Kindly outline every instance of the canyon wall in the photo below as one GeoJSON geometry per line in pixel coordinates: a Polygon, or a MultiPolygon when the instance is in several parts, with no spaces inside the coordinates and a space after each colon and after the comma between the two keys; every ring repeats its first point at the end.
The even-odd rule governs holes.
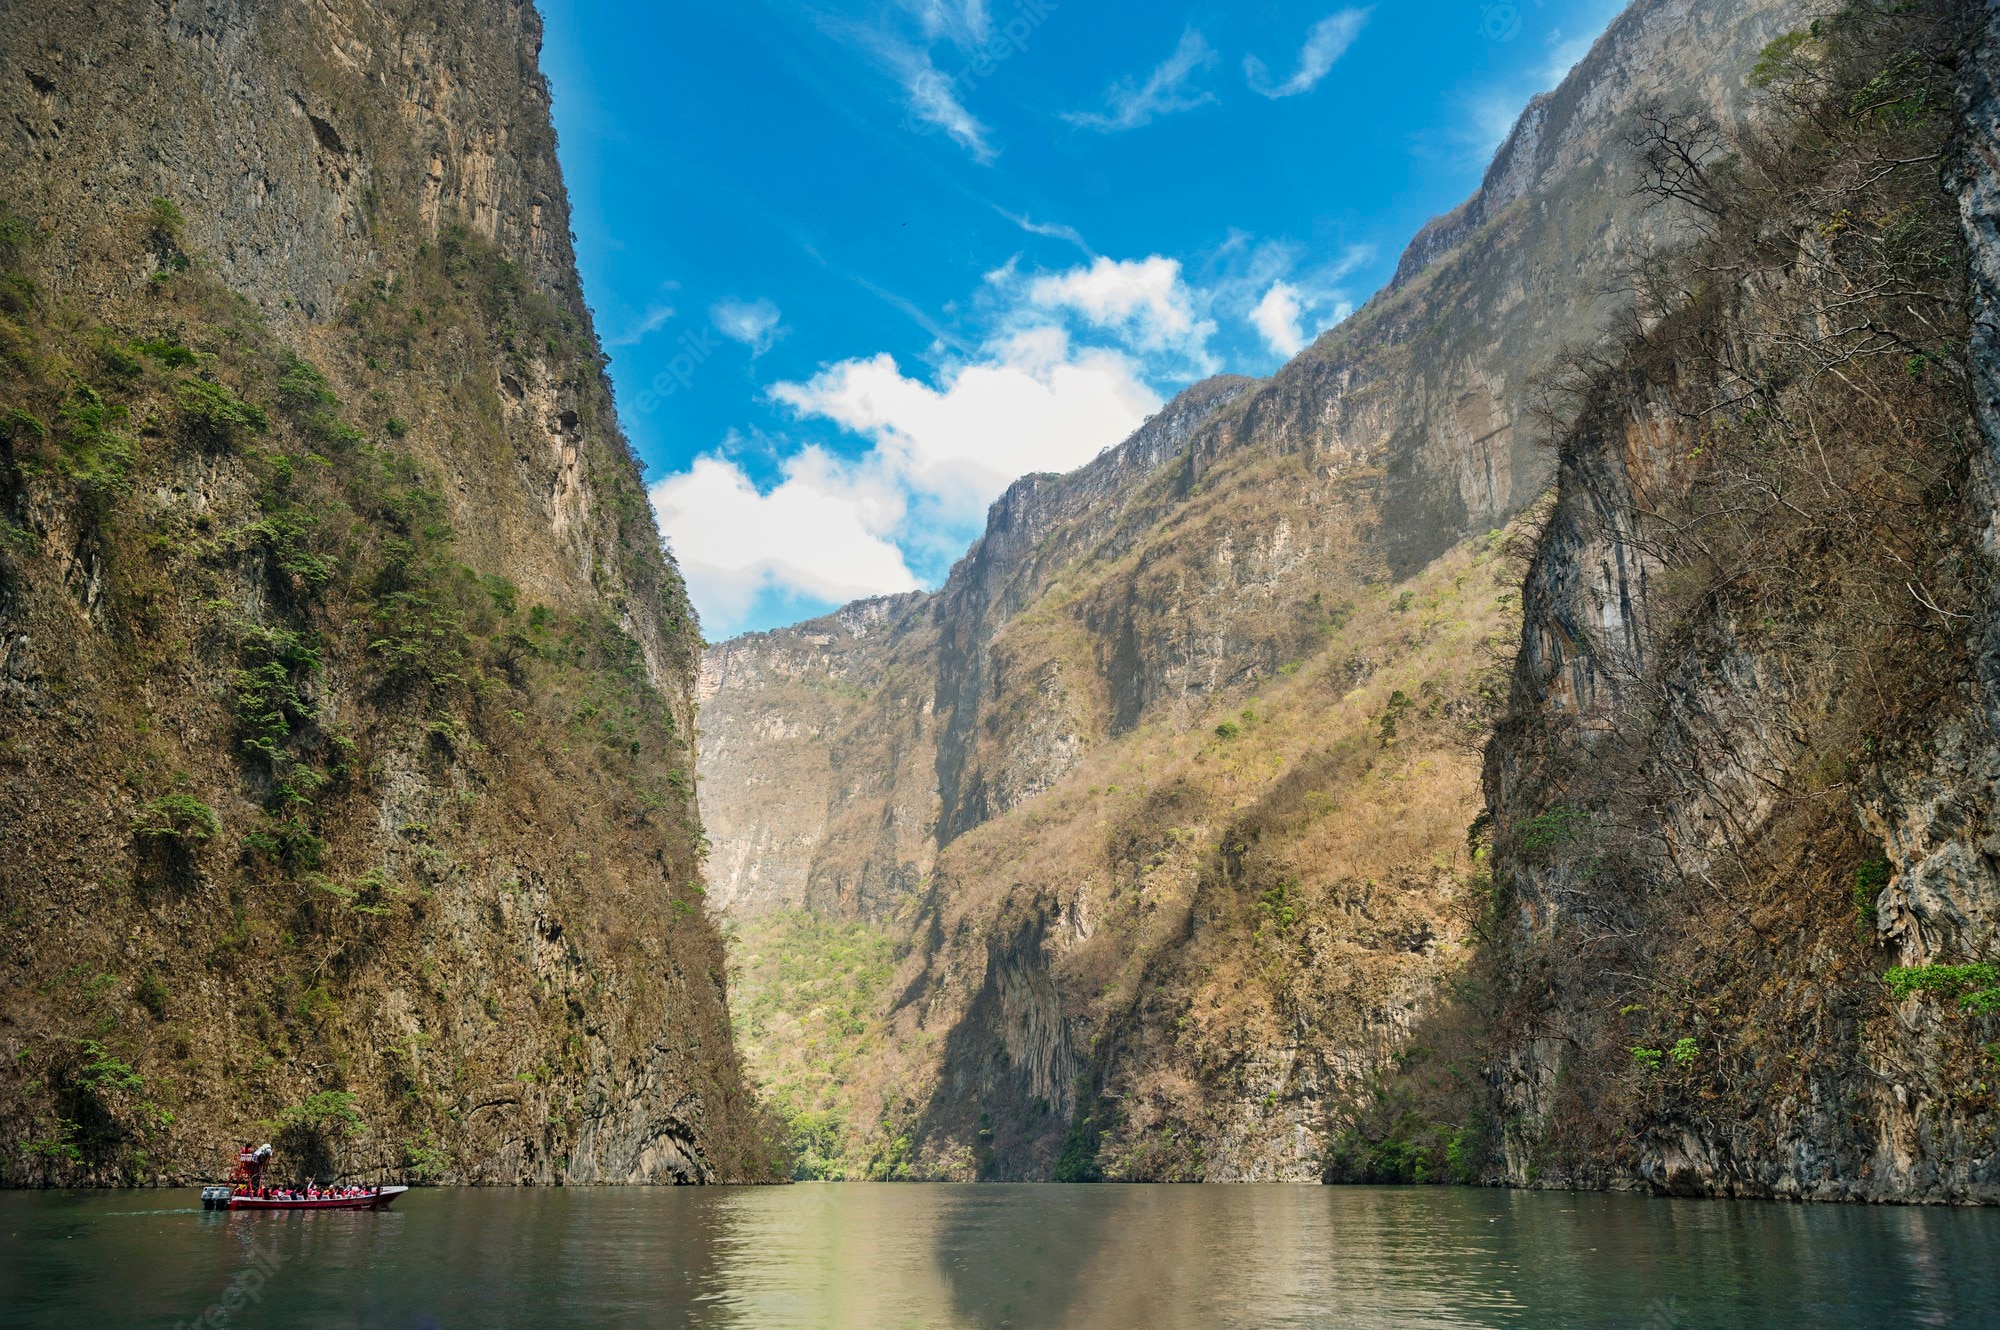
{"type": "Polygon", "coordinates": [[[1992,965],[2000,901],[1996,829],[1994,456],[1994,16],[1989,6],[1851,4],[1768,57],[1760,74],[1781,115],[1767,134],[1665,126],[1654,147],[1703,223],[1698,241],[1658,271],[1639,325],[1576,384],[1580,420],[1562,439],[1555,504],[1530,566],[1512,704],[1488,755],[1487,786],[1495,816],[1490,900],[1496,1175],[1517,1184],[1642,1186],[1679,1193],[1990,1203],[2000,1198],[1994,1083],[2000,976],[1992,965]]]}
{"type": "Polygon", "coordinates": [[[986,533],[938,590],[711,647],[704,666],[702,793],[721,895],[751,956],[786,956],[789,930],[852,922],[901,956],[895,967],[821,976],[797,1013],[746,965],[746,980],[768,996],[745,1047],[788,1111],[841,1138],[838,1167],[879,1176],[1317,1178],[1333,1167],[1337,1105],[1371,1082],[1464,964],[1478,872],[1464,833],[1480,811],[1477,744],[1501,697],[1514,620],[1513,526],[1545,490],[1569,357],[1623,324],[1638,256],[1682,241],[1690,219],[1644,198],[1640,143],[1650,118],[1688,110],[1737,125],[1758,105],[1744,80],[1768,42],[1803,22],[1805,6],[1758,0],[1643,0],[1619,18],[1558,89],[1533,101],[1472,199],[1417,237],[1391,286],[1266,382],[1222,379],[1188,389],[1126,443],[1068,476],[1024,478],[994,504],[986,533]],[[833,1085],[799,1048],[823,1037],[855,1062],[833,1085]]]}
{"type": "Polygon", "coordinates": [[[174,1181],[217,1173],[237,1140],[275,1135],[287,1170],[471,1182],[701,1181],[763,1176],[768,1157],[730,1038],[721,941],[703,906],[692,764],[699,635],[618,425],[574,262],[533,7],[524,0],[335,3],[24,5],[0,31],[0,894],[0,1178],[13,1185],[174,1181]]]}

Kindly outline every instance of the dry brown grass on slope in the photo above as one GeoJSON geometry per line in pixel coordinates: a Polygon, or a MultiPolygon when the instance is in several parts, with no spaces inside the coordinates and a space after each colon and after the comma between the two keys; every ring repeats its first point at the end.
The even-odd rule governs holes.
{"type": "Polygon", "coordinates": [[[1318,1135],[1320,1102],[1330,1082],[1381,1063],[1458,957],[1466,827],[1476,813],[1481,692],[1507,639],[1510,571],[1497,536],[1469,542],[1408,583],[1357,591],[1347,624],[1254,693],[1234,692],[1180,725],[1152,724],[1096,748],[1056,787],[960,839],[945,852],[910,954],[883,991],[874,1059],[861,1059],[845,1090],[850,1157],[926,1176],[1049,1176],[1071,1123],[1119,1106],[1101,1129],[1103,1171],[1120,1176],[1318,1173],[1317,1156],[1294,1158],[1297,1128],[1318,1135]],[[1031,935],[1050,987],[1040,998],[1015,993],[990,1038],[1009,1048],[1000,1072],[947,1064],[1010,939],[1031,935]],[[1023,1088],[1007,1076],[1051,1056],[1050,1038],[1066,1041],[1053,1076],[1023,1088]]]}

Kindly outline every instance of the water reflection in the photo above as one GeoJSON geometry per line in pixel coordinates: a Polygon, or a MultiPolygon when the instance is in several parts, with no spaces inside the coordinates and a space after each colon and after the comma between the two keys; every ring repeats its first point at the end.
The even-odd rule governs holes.
{"type": "Polygon", "coordinates": [[[2000,1325],[2000,1213],[1669,1201],[1625,1196],[1298,1187],[950,1187],[841,1185],[731,1191],[419,1192],[390,1213],[227,1217],[171,1205],[176,1196],[0,1194],[0,1323],[30,1327],[184,1326],[225,1305],[232,1328],[689,1326],[785,1330],[794,1327],[1080,1328],[1307,1327],[1840,1327],[2000,1325]]]}

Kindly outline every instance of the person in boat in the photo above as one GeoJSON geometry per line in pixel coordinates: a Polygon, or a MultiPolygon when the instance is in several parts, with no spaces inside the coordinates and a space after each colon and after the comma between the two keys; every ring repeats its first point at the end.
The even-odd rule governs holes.
{"type": "Polygon", "coordinates": [[[273,1152],[269,1144],[254,1148],[246,1141],[241,1144],[234,1168],[230,1176],[234,1193],[241,1195],[256,1195],[262,1190],[265,1171],[273,1152]]]}

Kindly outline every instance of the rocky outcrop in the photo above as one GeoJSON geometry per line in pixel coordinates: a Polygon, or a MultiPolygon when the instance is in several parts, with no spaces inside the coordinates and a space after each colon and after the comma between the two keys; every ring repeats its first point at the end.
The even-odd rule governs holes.
{"type": "Polygon", "coordinates": [[[1013,657],[998,645],[1007,624],[1046,596],[1059,576],[1084,562],[1113,563],[1143,540],[1163,498],[1171,501],[1172,481],[1160,486],[1160,472],[1187,449],[1196,431],[1250,388],[1249,380],[1219,377],[1180,394],[1130,439],[1069,476],[1031,476],[1015,483],[992,507],[985,532],[938,593],[933,613],[939,629],[935,671],[939,726],[937,776],[941,806],[937,832],[941,844],[1048,788],[1072,768],[1083,743],[1084,708],[1074,705],[1053,662],[1013,657]],[[1004,726],[992,724],[1002,698],[1013,712],[1004,726]]]}
{"type": "Polygon", "coordinates": [[[1643,206],[1634,140],[1648,112],[1693,109],[1732,124],[1748,113],[1744,78],[1761,50],[1806,11],[1784,0],[1644,0],[1619,19],[1558,90],[1532,104],[1475,199],[1419,236],[1394,285],[1265,383],[1225,380],[1191,388],[1123,446],[1069,476],[1025,478],[993,506],[985,534],[937,592],[865,636],[824,621],[711,648],[702,770],[704,808],[730,883],[747,882],[765,845],[772,901],[861,902],[909,951],[882,1008],[884,1056],[850,1090],[850,1128],[913,1153],[875,1152],[876,1165],[955,1175],[1318,1177],[1326,1165],[1326,1103],[1389,1054],[1436,990],[1465,934],[1463,829],[1479,805],[1463,735],[1484,712],[1481,642],[1497,634],[1503,587],[1489,535],[1528,509],[1550,476],[1535,407],[1571,352],[1622,317],[1633,257],[1677,236],[1673,213],[1643,206]],[[1053,993],[1082,1090],[1068,1118],[1026,1083],[1050,1063],[1019,1017],[1021,993],[1053,993]],[[1426,772],[1402,833],[1378,823],[1415,767],[1426,772]],[[1257,727],[1267,704],[1299,729],[1296,745],[1257,727]],[[801,679],[836,673],[858,692],[846,700],[801,679]],[[761,765],[763,742],[785,744],[776,779],[761,765]]]}
{"type": "Polygon", "coordinates": [[[766,1168],[754,1105],[741,1087],[726,1016],[722,943],[703,913],[691,766],[698,632],[622,439],[575,270],[532,4],[512,0],[390,4],[16,6],[0,35],[0,868],[0,1179],[11,1184],[145,1182],[211,1175],[230,1141],[278,1133],[296,1167],[477,1182],[666,1182],[758,1177],[766,1168]]]}
{"type": "MultiPolygon", "coordinates": [[[[1743,83],[1744,58],[1810,11],[1763,5],[1714,6],[1679,0],[1662,4],[1634,4],[1612,20],[1605,34],[1557,89],[1534,96],[1501,145],[1473,198],[1419,230],[1400,259],[1393,286],[1404,286],[1516,204],[1533,196],[1540,202],[1589,171],[1605,171],[1604,180],[1629,179],[1634,110],[1671,111],[1704,106],[1725,122],[1742,122],[1756,113],[1755,99],[1743,83]],[[1687,52],[1713,52],[1722,58],[1705,62],[1688,60],[1687,52]]],[[[1650,223],[1644,217],[1619,220],[1644,230],[1650,223]]],[[[1612,244],[1631,242],[1615,231],[1603,237],[1612,244]]]]}

